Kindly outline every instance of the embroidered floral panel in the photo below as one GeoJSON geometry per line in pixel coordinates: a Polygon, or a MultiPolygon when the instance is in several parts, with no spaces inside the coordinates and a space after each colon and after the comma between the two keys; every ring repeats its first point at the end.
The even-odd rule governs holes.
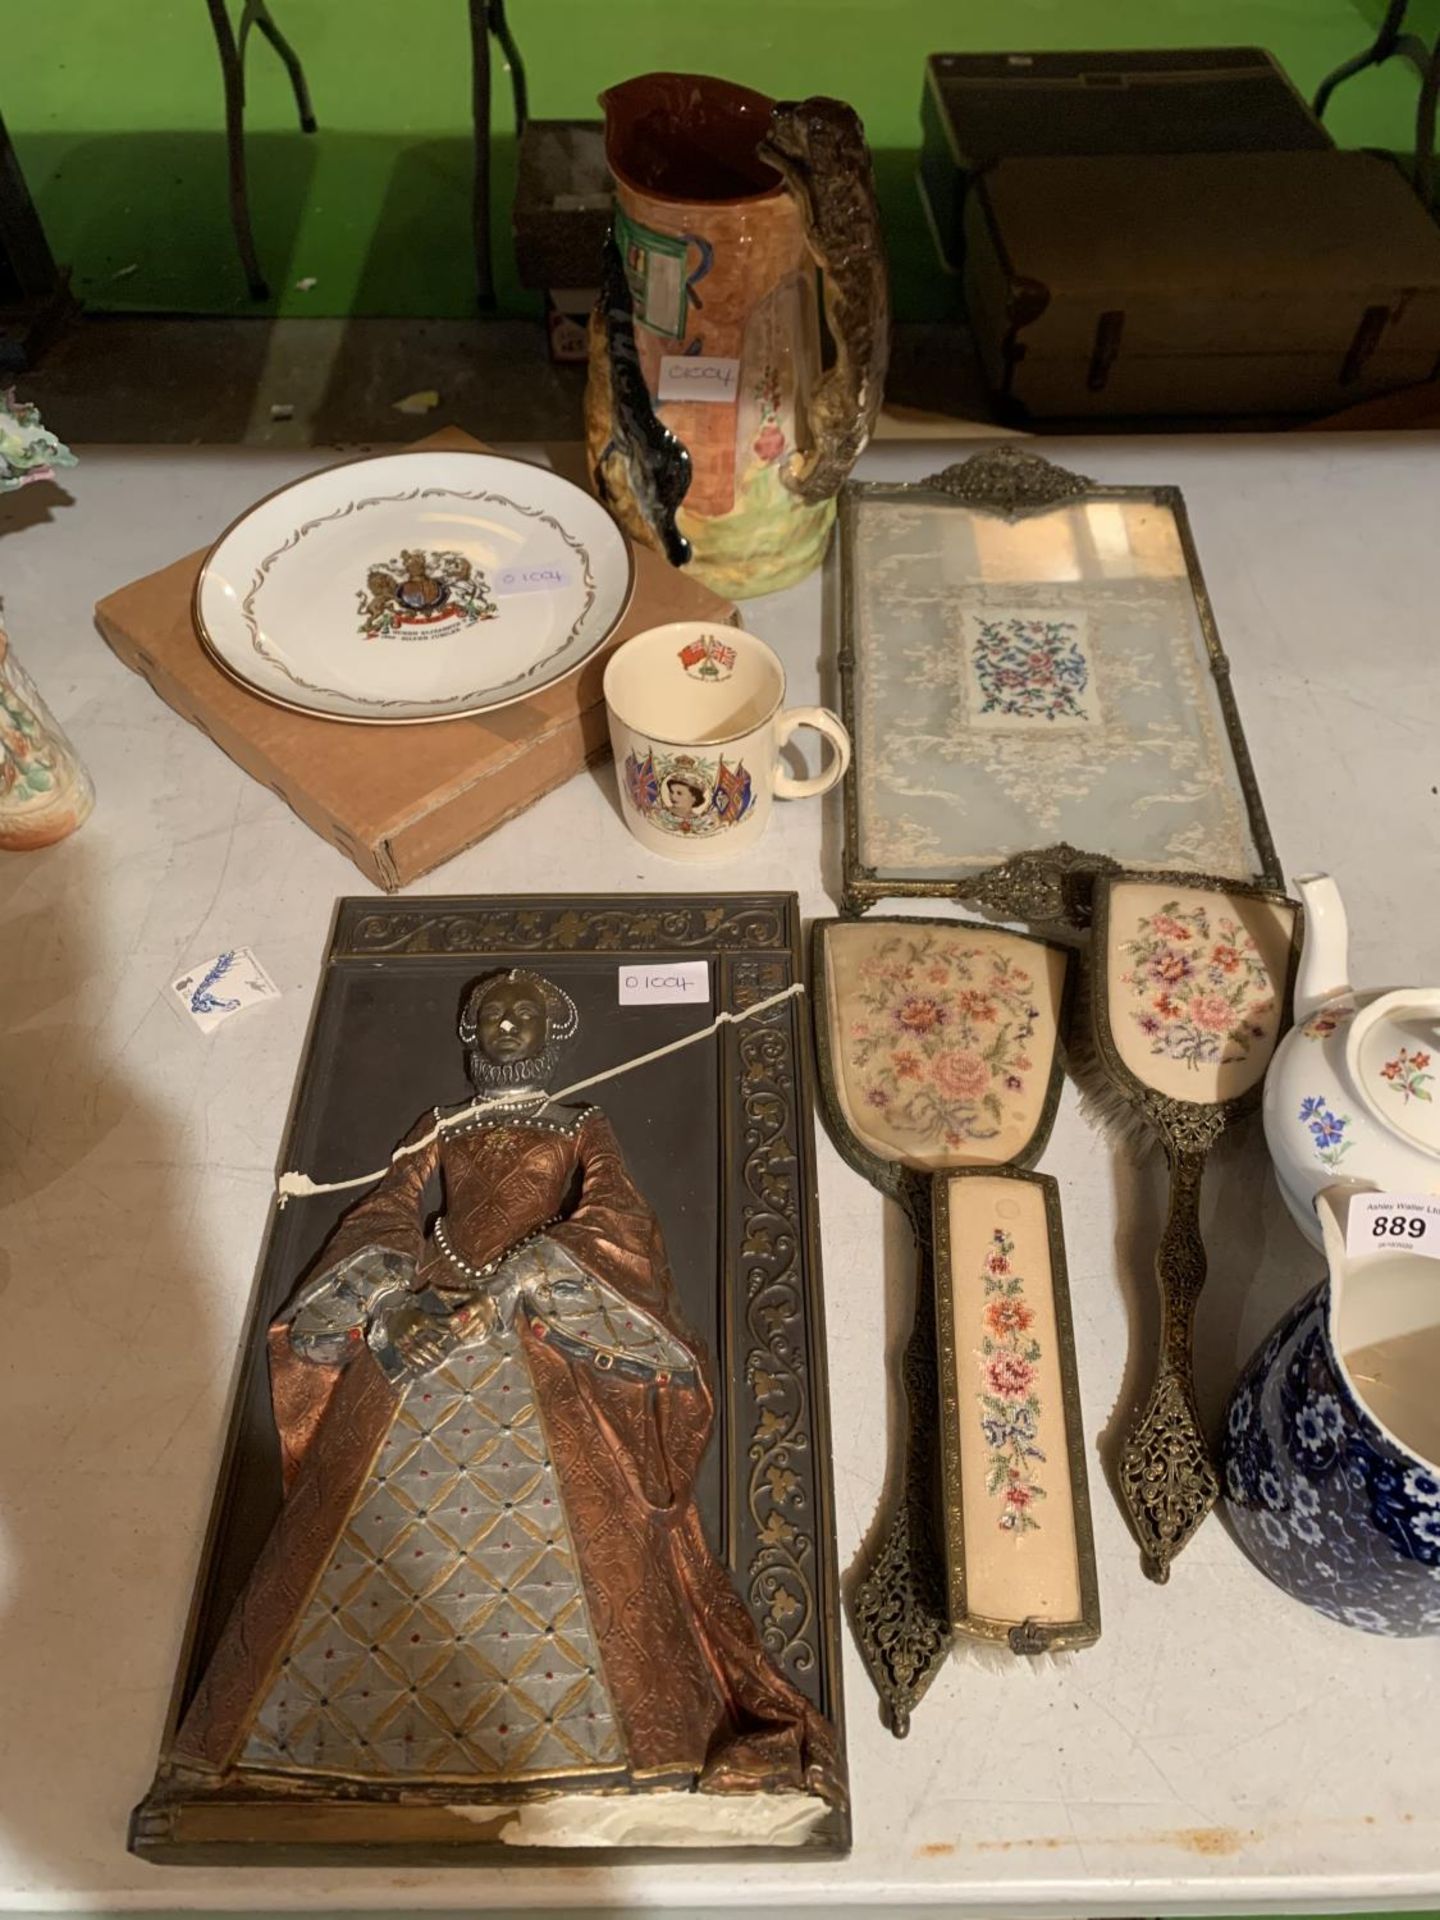
{"type": "Polygon", "coordinates": [[[1064,971],[1063,955],[1022,936],[960,922],[943,925],[897,920],[838,923],[827,936],[829,1013],[837,1088],[856,1137],[882,1157],[919,1166],[1004,1164],[1024,1153],[1043,1115],[1052,1068],[1064,971]]]}

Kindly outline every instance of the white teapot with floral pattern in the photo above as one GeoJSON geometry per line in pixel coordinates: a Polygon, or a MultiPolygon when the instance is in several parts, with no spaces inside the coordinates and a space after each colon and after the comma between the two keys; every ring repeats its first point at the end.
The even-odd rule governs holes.
{"type": "Polygon", "coordinates": [[[1321,1189],[1338,1186],[1410,1195],[1440,1190],[1440,987],[1357,993],[1347,982],[1348,927],[1338,886],[1327,874],[1296,879],[1306,915],[1304,944],[1294,989],[1294,1027],[1276,1051],[1264,1086],[1264,1127],[1283,1198],[1303,1232],[1318,1248],[1323,1240],[1313,1201],[1321,1189]]]}

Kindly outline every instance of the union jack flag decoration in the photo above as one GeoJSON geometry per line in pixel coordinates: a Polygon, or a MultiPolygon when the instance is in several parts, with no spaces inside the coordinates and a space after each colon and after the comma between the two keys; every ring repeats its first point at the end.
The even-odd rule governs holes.
{"type": "Polygon", "coordinates": [[[737,651],[710,633],[705,633],[685,646],[678,655],[685,670],[701,678],[718,679],[727,675],[734,665],[737,651]]]}
{"type": "Polygon", "coordinates": [[[659,800],[659,785],[654,763],[653,750],[648,749],[642,762],[638,760],[633,750],[627,756],[625,771],[627,789],[632,803],[639,812],[647,813],[657,805],[659,800]]]}
{"type": "Polygon", "coordinates": [[[752,796],[751,776],[742,764],[732,770],[722,759],[715,783],[710,807],[720,820],[727,823],[737,821],[744,816],[750,804],[752,796]]]}

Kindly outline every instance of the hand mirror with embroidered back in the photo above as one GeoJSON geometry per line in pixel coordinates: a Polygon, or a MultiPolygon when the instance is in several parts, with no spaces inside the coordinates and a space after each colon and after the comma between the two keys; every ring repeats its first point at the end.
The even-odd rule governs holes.
{"type": "Polygon", "coordinates": [[[1070,960],[1064,947],[1017,933],[955,920],[896,918],[816,922],[812,960],[819,1069],[826,1123],[842,1157],[907,1211],[920,1253],[914,1329],[903,1361],[910,1425],[903,1491],[897,1512],[857,1592],[854,1611],[861,1648],[898,1735],[958,1633],[1032,1652],[1086,1645],[1099,1635],[1099,1613],[1058,1196],[1055,1181],[1027,1169],[1048,1140],[1063,1076],[1059,1042],[1069,998],[1070,960]]]}
{"type": "Polygon", "coordinates": [[[1199,1197],[1207,1156],[1227,1125],[1259,1104],[1265,1073],[1286,1024],[1298,948],[1298,906],[1279,891],[1228,881],[1198,882],[1194,875],[1135,873],[1099,877],[1094,896],[1092,1016],[1094,1046],[1109,1084],[1162,1142],[1169,1170],[1169,1205],[1155,1264],[1161,1297],[1160,1349],[1151,1394],[1125,1440],[1118,1467],[1121,1490],[1151,1578],[1164,1582],[1172,1559],[1190,1539],[1218,1497],[1219,1484],[1194,1399],[1194,1315],[1208,1266],[1200,1230],[1199,1197]]]}

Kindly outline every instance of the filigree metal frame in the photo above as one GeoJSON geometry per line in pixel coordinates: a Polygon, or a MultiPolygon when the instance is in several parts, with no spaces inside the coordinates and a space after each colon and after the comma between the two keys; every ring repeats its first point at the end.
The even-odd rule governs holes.
{"type": "MultiPolygon", "coordinates": [[[[907,1410],[904,1477],[899,1500],[866,1574],[856,1588],[850,1611],[857,1641],[896,1737],[906,1737],[913,1712],[944,1662],[952,1643],[940,1456],[940,1379],[937,1333],[933,1187],[948,1178],[948,1170],[924,1171],[882,1157],[859,1142],[845,1118],[828,1025],[828,937],[840,920],[826,916],[812,923],[810,976],[815,1055],[823,1121],[836,1151],[848,1165],[904,1210],[915,1235],[917,1260],[914,1320],[901,1364],[907,1410]]],[[[1045,1151],[1065,1078],[1066,1047],[1077,972],[1073,950],[1058,941],[1027,935],[1036,945],[1063,955],[1065,962],[1055,1050],[1045,1096],[1033,1135],[1010,1166],[1027,1169],[1045,1151]]],[[[995,931],[978,924],[905,914],[876,919],[875,926],[968,928],[983,937],[995,931]]]]}
{"type": "MultiPolygon", "coordinates": [[[[723,1405],[711,1445],[719,1454],[720,1517],[713,1536],[776,1664],[829,1718],[844,1749],[842,1657],[813,1125],[813,1079],[804,998],[796,997],[751,1022],[723,1027],[717,1039],[720,1300],[713,1374],[723,1405]]],[[[282,1788],[206,1776],[168,1756],[190,1693],[213,1600],[213,1572],[246,1461],[243,1409],[265,1359],[266,1279],[280,1223],[277,1209],[259,1266],[244,1338],[244,1359],[153,1786],[132,1820],[131,1847],[147,1859],[167,1863],[477,1864],[520,1857],[535,1865],[575,1864],[575,1849],[516,1847],[502,1841],[516,1802],[553,1797],[555,1787],[444,1783],[367,1790],[358,1783],[289,1782],[282,1788]]],[[[586,954],[599,969],[613,956],[704,958],[711,962],[715,1008],[737,1011],[804,978],[797,896],[773,894],[436,898],[401,906],[360,897],[339,901],[302,1062],[311,1063],[329,1017],[326,981],[392,961],[422,982],[430,962],[530,961],[586,954]]],[[[795,1849],[608,1846],[605,1861],[794,1858],[795,1849]]],[[[848,1811],[829,1808],[804,1843],[806,1852],[844,1852],[851,1838],[848,1811]]],[[[303,1067],[287,1122],[280,1164],[290,1165],[303,1114],[303,1067]]]]}
{"type": "Polygon", "coordinates": [[[1028,1655],[1078,1650],[1096,1643],[1101,1631],[1099,1592],[1078,1377],[1058,1183],[1050,1176],[1012,1166],[962,1169],[932,1179],[933,1238],[948,1609],[954,1631],[976,1639],[1007,1646],[1011,1652],[1028,1655]],[[951,1180],[999,1176],[1040,1188],[1044,1201],[1052,1299],[1056,1324],[1062,1405],[1073,1508],[1081,1606],[1078,1617],[1068,1623],[1030,1620],[1014,1625],[973,1614],[968,1605],[961,1464],[965,1447],[958,1400],[950,1246],[951,1180]]]}
{"type": "Polygon", "coordinates": [[[1155,1382],[1121,1449],[1117,1478],[1147,1574],[1161,1585],[1168,1579],[1170,1566],[1217,1501],[1221,1485],[1199,1417],[1194,1388],[1193,1322],[1208,1265],[1199,1223],[1199,1194],[1209,1152],[1226,1128],[1261,1103],[1264,1075],[1241,1094],[1213,1103],[1182,1101],[1151,1089],[1122,1058],[1109,1017],[1107,954],[1111,889],[1121,884],[1168,885],[1187,890],[1207,890],[1287,906],[1294,912],[1275,1046],[1290,1025],[1294,978],[1303,937],[1303,909],[1279,888],[1189,872],[1118,869],[1102,877],[1094,892],[1089,989],[1091,1036],[1101,1072],[1162,1143],[1169,1175],[1170,1200],[1155,1263],[1163,1316],[1155,1382]]]}
{"type": "Polygon", "coordinates": [[[1182,493],[1176,486],[1107,486],[1060,467],[1022,445],[1007,443],[986,449],[919,482],[848,482],[839,497],[836,551],[840,582],[838,659],[841,714],[857,748],[843,782],[844,823],[841,910],[847,917],[862,914],[879,901],[900,898],[946,898],[1002,918],[1042,926],[1082,928],[1089,924],[1093,876],[1116,869],[1117,862],[1099,850],[1078,849],[1066,842],[1020,853],[986,867],[932,879],[889,878],[860,860],[861,762],[856,707],[856,515],[867,501],[932,504],[1012,519],[1040,514],[1077,501],[1154,505],[1172,513],[1235,772],[1260,866],[1247,880],[1278,888],[1284,881],[1231,684],[1231,673],[1201,569],[1182,493]]]}

